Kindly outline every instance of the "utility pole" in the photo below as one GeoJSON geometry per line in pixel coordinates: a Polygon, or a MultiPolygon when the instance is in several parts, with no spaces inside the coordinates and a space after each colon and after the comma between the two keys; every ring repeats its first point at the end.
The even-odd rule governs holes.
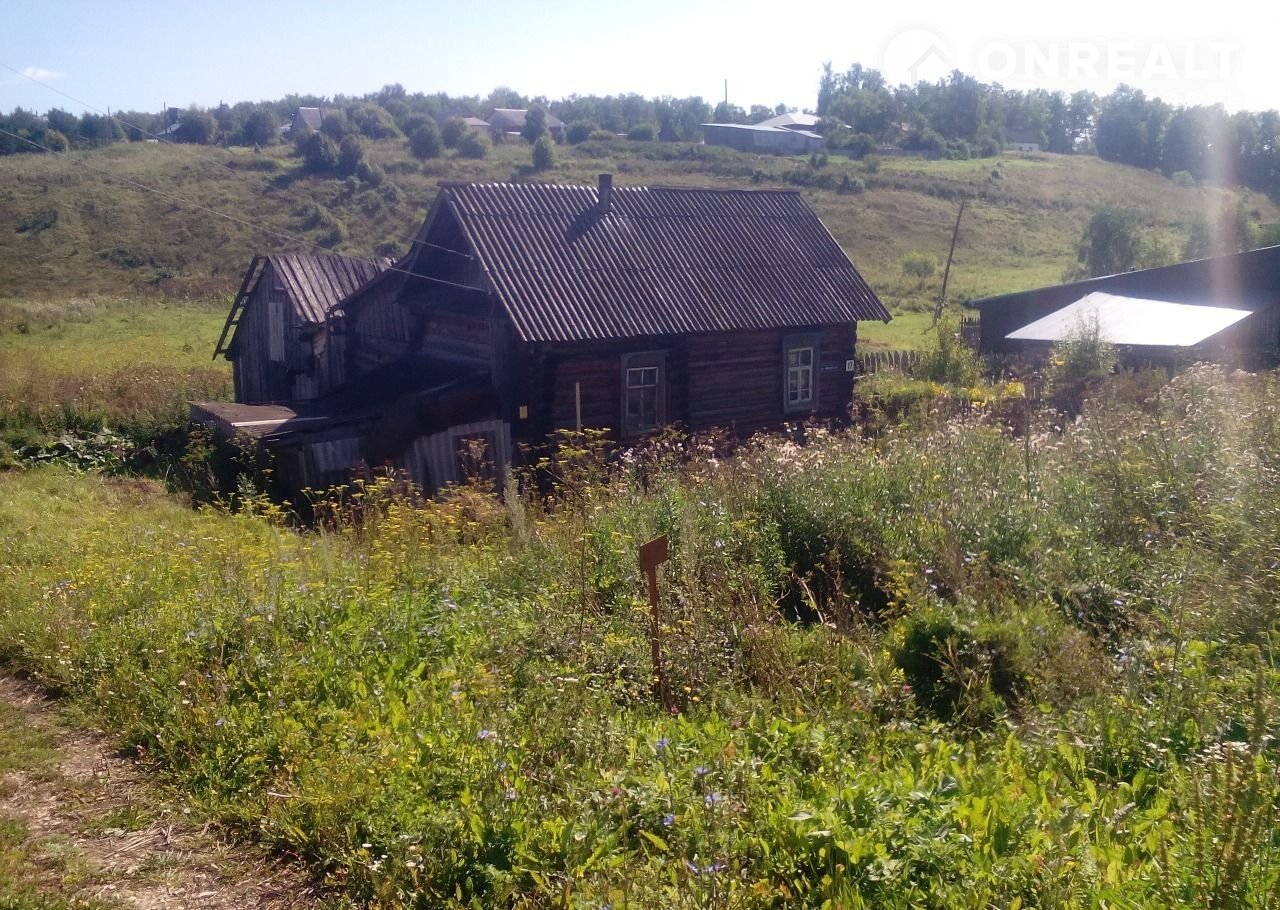
{"type": "Polygon", "coordinates": [[[941,320],[952,262],[956,245],[961,218],[967,201],[962,198],[952,235],[948,257],[945,268],[940,295],[934,312],[933,327],[936,327],[941,320]]]}

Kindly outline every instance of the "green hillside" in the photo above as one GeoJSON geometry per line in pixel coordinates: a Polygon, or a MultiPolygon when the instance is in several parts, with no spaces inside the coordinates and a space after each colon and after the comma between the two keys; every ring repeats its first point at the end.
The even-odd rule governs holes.
{"type": "Polygon", "coordinates": [[[556,165],[544,172],[532,172],[528,145],[499,145],[482,161],[448,157],[420,163],[411,158],[402,139],[369,143],[368,155],[387,175],[380,185],[305,174],[285,146],[256,151],[135,142],[61,156],[11,156],[0,160],[0,223],[12,227],[0,232],[0,297],[15,298],[153,294],[171,298],[202,298],[230,294],[253,252],[312,248],[342,252],[394,254],[404,249],[442,180],[593,182],[597,173],[612,172],[620,184],[692,184],[729,187],[798,186],[895,313],[926,308],[936,296],[959,198],[969,198],[948,296],[957,300],[1057,281],[1073,260],[1076,243],[1089,216],[1104,204],[1137,209],[1169,259],[1177,257],[1193,223],[1242,202],[1254,221],[1276,221],[1279,211],[1267,198],[1249,192],[1180,185],[1151,172],[1081,156],[1036,155],[954,161],[910,159],[858,162],[832,156],[827,163],[746,154],[692,144],[593,142],[556,148],[556,165]],[[902,276],[902,257],[918,251],[935,260],[935,273],[923,282],[902,276]]]}

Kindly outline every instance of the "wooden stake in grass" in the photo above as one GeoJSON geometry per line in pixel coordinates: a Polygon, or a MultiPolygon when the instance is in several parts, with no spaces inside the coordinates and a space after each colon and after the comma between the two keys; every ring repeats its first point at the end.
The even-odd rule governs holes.
{"type": "Polygon", "coordinates": [[[661,632],[657,578],[657,567],[668,559],[669,548],[667,535],[661,535],[641,545],[638,555],[640,568],[646,573],[650,604],[650,635],[652,655],[652,676],[655,693],[661,700],[667,713],[676,713],[662,667],[661,643],[660,636],[661,632]]]}

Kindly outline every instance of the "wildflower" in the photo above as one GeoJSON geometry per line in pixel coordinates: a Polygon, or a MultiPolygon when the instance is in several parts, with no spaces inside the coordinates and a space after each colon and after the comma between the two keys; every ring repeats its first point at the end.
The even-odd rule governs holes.
{"type": "Polygon", "coordinates": [[[674,826],[676,817],[673,813],[664,814],[661,820],[661,824],[665,827],[670,827],[674,826]]]}
{"type": "Polygon", "coordinates": [[[708,773],[708,767],[700,765],[694,769],[694,773],[695,779],[703,779],[708,773]]]}
{"type": "Polygon", "coordinates": [[[488,729],[482,729],[477,733],[477,738],[482,741],[486,741],[494,739],[498,736],[495,731],[488,729]]]}
{"type": "Polygon", "coordinates": [[[504,793],[504,800],[508,802],[516,800],[517,796],[516,792],[514,788],[507,788],[504,793]]]}
{"type": "Polygon", "coordinates": [[[714,807],[723,801],[723,797],[717,792],[713,791],[705,796],[704,801],[705,804],[709,809],[714,807]]]}
{"type": "Polygon", "coordinates": [[[669,745],[669,739],[665,736],[658,739],[655,744],[656,749],[660,752],[665,750],[669,745]]]}

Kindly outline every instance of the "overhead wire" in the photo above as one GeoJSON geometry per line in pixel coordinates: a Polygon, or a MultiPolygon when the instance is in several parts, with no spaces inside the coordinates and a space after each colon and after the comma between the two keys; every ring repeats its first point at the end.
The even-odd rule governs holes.
{"type": "Polygon", "coordinates": [[[129,122],[106,111],[96,107],[49,84],[43,80],[37,79],[5,63],[0,62],[0,67],[18,76],[45,88],[95,113],[105,116],[127,127],[156,140],[168,144],[175,144],[171,140],[129,122]]]}

